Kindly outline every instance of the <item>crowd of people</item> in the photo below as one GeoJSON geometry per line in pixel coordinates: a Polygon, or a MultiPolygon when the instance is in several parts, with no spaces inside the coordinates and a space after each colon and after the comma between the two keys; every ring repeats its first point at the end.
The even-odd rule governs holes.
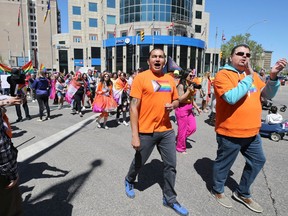
{"type": "MultiPolygon", "coordinates": [[[[163,173],[164,180],[163,193],[163,205],[172,209],[177,213],[185,216],[189,214],[188,210],[178,202],[176,192],[174,188],[176,177],[176,154],[186,154],[186,139],[192,134],[196,132],[196,125],[195,110],[199,114],[209,112],[208,103],[212,104],[211,113],[214,113],[216,118],[215,122],[216,140],[218,144],[217,154],[213,167],[213,175],[211,193],[218,203],[227,208],[232,208],[232,202],[224,195],[224,186],[229,172],[240,151],[246,162],[239,185],[233,193],[234,198],[245,205],[254,212],[262,212],[263,208],[252,198],[250,187],[266,161],[259,132],[261,124],[261,97],[270,99],[274,97],[280,85],[277,75],[287,64],[287,59],[281,59],[272,67],[269,78],[266,83],[252,68],[250,62],[250,48],[245,43],[234,47],[231,52],[230,63],[225,65],[217,74],[213,81],[210,76],[210,72],[206,72],[200,81],[194,70],[189,69],[172,73],[162,73],[166,62],[166,55],[162,49],[156,48],[150,51],[148,61],[149,69],[145,71],[136,71],[128,78],[126,73],[120,71],[113,73],[106,71],[97,76],[90,70],[85,73],[77,72],[64,75],[57,73],[50,77],[44,71],[40,71],[37,77],[30,77],[28,80],[31,96],[38,101],[39,109],[39,121],[43,121],[43,113],[45,108],[47,113],[45,120],[50,120],[49,98],[58,103],[58,109],[62,109],[65,100],[71,106],[72,112],[82,117],[86,102],[93,112],[100,113],[96,120],[97,127],[108,129],[107,122],[109,115],[116,113],[115,121],[119,124],[129,125],[126,112],[130,111],[131,136],[131,145],[136,151],[124,181],[126,195],[131,199],[135,198],[134,183],[141,168],[147,161],[155,146],[160,154],[164,164],[163,173]],[[171,125],[170,114],[174,109],[178,130],[176,135],[171,125]],[[200,108],[196,102],[196,94],[198,90],[202,101],[200,108]],[[120,119],[121,113],[123,116],[121,123],[120,119]]],[[[25,93],[25,82],[20,72],[15,69],[9,79],[11,97],[1,100],[0,105],[2,113],[0,120],[1,136],[0,150],[12,157],[0,156],[0,211],[2,207],[3,194],[7,194],[7,188],[16,188],[18,178],[16,161],[17,153],[11,141],[9,130],[9,122],[5,121],[5,112],[2,107],[15,104],[18,121],[22,121],[20,105],[22,103],[27,119],[31,119],[25,93]],[[11,166],[11,171],[3,170],[3,162],[11,166]]],[[[16,190],[10,193],[18,197],[13,202],[19,203],[19,191],[16,190]]],[[[11,211],[6,205],[3,212],[11,211]]],[[[277,111],[273,110],[273,117],[277,116],[277,111]]],[[[16,208],[12,211],[22,211],[16,208]]]]}

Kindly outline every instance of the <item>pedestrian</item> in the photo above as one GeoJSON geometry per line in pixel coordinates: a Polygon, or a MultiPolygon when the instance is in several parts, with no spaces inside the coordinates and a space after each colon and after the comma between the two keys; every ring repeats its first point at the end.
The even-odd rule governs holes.
{"type": "Polygon", "coordinates": [[[23,99],[16,97],[9,97],[0,101],[0,153],[0,214],[2,216],[18,216],[22,215],[22,209],[21,204],[22,200],[20,192],[19,193],[18,183],[19,175],[18,177],[17,156],[17,149],[13,145],[11,140],[12,136],[12,133],[8,118],[5,113],[5,109],[4,106],[13,105],[20,105],[23,99]]]}
{"type": "Polygon", "coordinates": [[[203,92],[202,101],[202,106],[201,108],[204,113],[207,113],[208,111],[208,104],[210,100],[211,96],[211,86],[212,80],[211,82],[210,75],[211,73],[208,71],[207,71],[202,78],[201,84],[203,92]]]}
{"type": "Polygon", "coordinates": [[[132,132],[132,139],[131,143],[136,152],[125,179],[125,187],[126,195],[130,198],[135,198],[134,183],[141,167],[145,164],[152,152],[154,147],[156,146],[162,158],[164,165],[163,205],[171,208],[179,214],[182,215],[189,215],[187,209],[179,204],[176,198],[177,194],[174,188],[176,176],[176,162],[175,139],[175,134],[169,118],[169,113],[179,105],[177,89],[173,78],[168,74],[163,74],[163,68],[166,62],[166,57],[164,51],[158,48],[151,50],[147,62],[149,66],[149,69],[137,75],[133,81],[130,94],[131,98],[130,109],[130,120],[132,132]]]}
{"type": "Polygon", "coordinates": [[[283,119],[282,115],[278,113],[278,108],[275,106],[271,106],[270,111],[269,109],[269,114],[267,115],[265,119],[265,123],[270,124],[277,124],[282,123],[283,119]]]}
{"type": "MultiPolygon", "coordinates": [[[[24,110],[26,118],[26,119],[30,120],[31,118],[30,114],[29,113],[29,109],[27,99],[27,87],[25,84],[25,74],[21,73],[21,70],[17,68],[13,68],[11,71],[11,76],[9,76],[7,77],[7,81],[10,85],[10,95],[15,97],[16,96],[21,97],[23,100],[22,106],[24,110]]],[[[21,105],[19,104],[15,104],[16,112],[18,118],[17,118],[16,122],[20,122],[24,120],[23,119],[21,109],[21,105]]]]}
{"type": "Polygon", "coordinates": [[[116,111],[117,107],[117,104],[113,97],[113,91],[112,93],[113,84],[111,80],[110,81],[110,77],[109,73],[105,72],[104,72],[97,87],[96,92],[95,98],[93,102],[92,107],[93,112],[100,113],[102,113],[97,117],[96,121],[97,125],[98,128],[102,128],[101,127],[100,121],[103,117],[104,119],[103,127],[107,130],[110,128],[106,125],[108,119],[109,113],[110,112],[116,111]]]}
{"type": "Polygon", "coordinates": [[[81,72],[77,71],[70,84],[76,88],[76,90],[73,96],[73,105],[72,114],[79,114],[80,117],[83,117],[83,113],[81,112],[82,108],[82,101],[84,100],[86,88],[87,87],[82,75],[81,72]]]}
{"type": "Polygon", "coordinates": [[[45,120],[49,120],[50,118],[49,96],[50,92],[50,83],[48,79],[47,79],[44,71],[40,71],[38,77],[33,83],[32,85],[32,89],[35,89],[36,97],[38,103],[39,109],[39,119],[36,121],[41,121],[41,123],[44,119],[43,118],[44,114],[44,110],[46,107],[47,115],[45,119],[45,120]]]}
{"type": "Polygon", "coordinates": [[[179,97],[179,107],[176,108],[175,113],[178,126],[178,132],[176,138],[176,151],[183,154],[187,154],[186,149],[186,139],[196,131],[196,119],[193,112],[193,108],[197,109],[198,114],[201,114],[201,110],[196,103],[194,99],[194,93],[196,90],[195,85],[196,84],[192,83],[193,78],[193,74],[188,70],[187,70],[182,73],[177,89],[179,97]]]}
{"type": "Polygon", "coordinates": [[[121,72],[114,85],[113,91],[114,97],[114,98],[118,104],[116,116],[116,122],[119,124],[121,124],[121,122],[119,118],[122,111],[123,117],[123,125],[128,126],[130,125],[127,122],[127,114],[129,103],[128,98],[129,100],[128,90],[129,92],[130,86],[127,81],[126,77],[126,73],[122,72],[121,72]]]}
{"type": "Polygon", "coordinates": [[[63,107],[64,100],[67,88],[67,86],[63,77],[61,76],[59,76],[56,82],[55,89],[56,87],[56,92],[58,99],[58,109],[62,109],[63,107]]]}
{"type": "Polygon", "coordinates": [[[241,44],[234,47],[231,52],[230,59],[231,64],[223,67],[217,74],[214,83],[215,96],[217,101],[216,106],[216,126],[215,124],[216,137],[218,145],[217,156],[214,162],[213,169],[213,184],[211,193],[220,204],[228,208],[232,208],[232,202],[224,195],[224,186],[231,168],[239,153],[243,155],[246,161],[240,182],[232,196],[238,201],[244,204],[251,210],[255,212],[262,212],[263,208],[252,198],[250,188],[256,177],[264,165],[266,159],[263,150],[259,130],[261,126],[261,119],[262,109],[260,99],[261,96],[270,99],[274,97],[280,85],[277,75],[287,64],[287,59],[282,59],[278,60],[271,70],[269,79],[266,85],[252,69],[250,61],[250,47],[245,44],[241,44]]]}
{"type": "Polygon", "coordinates": [[[89,103],[91,108],[91,104],[93,103],[94,96],[95,98],[96,82],[96,78],[95,78],[92,70],[90,69],[88,69],[87,76],[89,83],[90,92],[89,99],[89,103]]]}

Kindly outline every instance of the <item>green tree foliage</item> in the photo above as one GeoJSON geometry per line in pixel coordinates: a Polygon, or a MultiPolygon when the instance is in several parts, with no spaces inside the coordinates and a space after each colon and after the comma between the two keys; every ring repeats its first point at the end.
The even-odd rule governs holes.
{"type": "Polygon", "coordinates": [[[237,45],[242,44],[246,44],[250,47],[251,51],[251,56],[250,60],[253,68],[257,70],[259,70],[261,67],[261,61],[263,58],[264,49],[263,49],[261,44],[259,44],[255,41],[254,40],[250,40],[250,36],[252,36],[248,33],[244,34],[246,35],[239,34],[241,35],[232,36],[232,38],[224,44],[221,47],[222,54],[223,56],[223,60],[221,63],[222,65],[229,60],[230,54],[231,54],[231,50],[237,45]]]}

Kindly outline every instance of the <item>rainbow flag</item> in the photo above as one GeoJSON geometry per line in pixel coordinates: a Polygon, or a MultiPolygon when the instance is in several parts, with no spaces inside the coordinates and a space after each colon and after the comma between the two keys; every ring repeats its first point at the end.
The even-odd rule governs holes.
{"type": "Polygon", "coordinates": [[[11,70],[13,70],[11,68],[3,64],[0,64],[0,73],[6,73],[4,72],[11,74],[11,70]]]}
{"type": "Polygon", "coordinates": [[[25,74],[29,72],[32,73],[34,73],[33,64],[32,65],[32,60],[30,61],[24,65],[22,67],[23,73],[25,74]]]}
{"type": "Polygon", "coordinates": [[[42,71],[46,72],[46,68],[43,63],[42,65],[41,63],[40,67],[40,71],[42,71]]]}

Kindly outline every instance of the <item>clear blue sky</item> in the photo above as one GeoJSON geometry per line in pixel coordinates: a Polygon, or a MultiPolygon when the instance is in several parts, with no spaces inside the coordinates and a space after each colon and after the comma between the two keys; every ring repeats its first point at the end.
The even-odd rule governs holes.
{"type": "MultiPolygon", "coordinates": [[[[272,66],[280,58],[284,57],[288,59],[288,27],[287,29],[288,21],[288,0],[243,0],[239,1],[235,0],[206,0],[206,6],[205,11],[210,12],[210,21],[209,48],[217,47],[221,47],[221,38],[223,30],[227,40],[230,40],[232,36],[239,34],[245,34],[247,30],[251,35],[251,39],[262,45],[265,50],[273,51],[272,58],[272,66]],[[215,41],[216,29],[218,27],[218,34],[217,41],[215,41]],[[265,23],[264,20],[268,20],[265,23]]],[[[62,29],[62,33],[68,33],[68,21],[67,8],[68,0],[58,0],[58,5],[61,12],[62,29]]]]}

